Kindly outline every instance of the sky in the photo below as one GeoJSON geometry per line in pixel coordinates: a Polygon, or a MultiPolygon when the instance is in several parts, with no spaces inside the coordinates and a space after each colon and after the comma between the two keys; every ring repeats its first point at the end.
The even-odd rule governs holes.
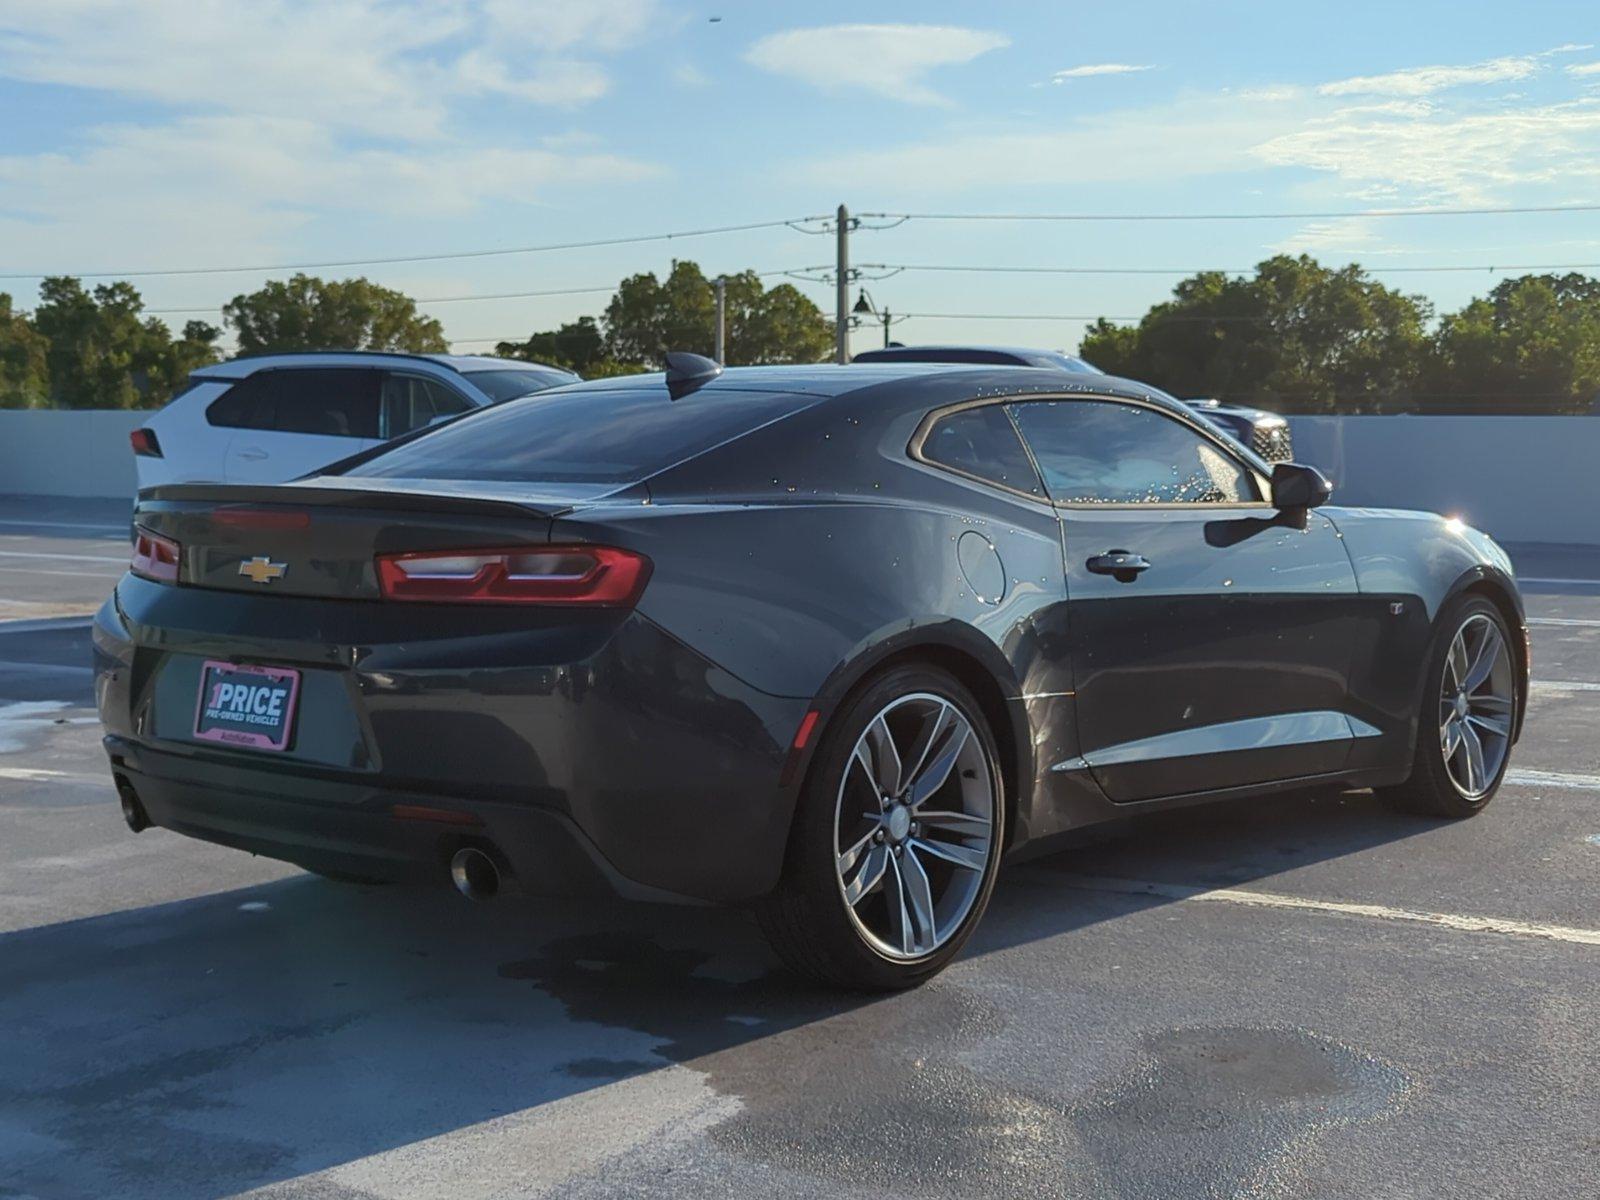
{"type": "MultiPolygon", "coordinates": [[[[601,310],[620,278],[691,257],[709,273],[754,269],[776,281],[832,262],[832,238],[781,223],[832,212],[841,202],[858,214],[1306,214],[1418,207],[1521,207],[1600,204],[1600,19],[1591,0],[1521,3],[1321,0],[871,4],[641,0],[0,0],[0,275],[0,288],[30,308],[42,273],[134,272],[419,257],[762,223],[744,232],[581,249],[318,269],[326,278],[361,274],[419,297],[463,353],[601,310]],[[510,292],[593,290],[585,294],[505,298],[510,292]]],[[[1137,316],[1195,268],[1246,269],[1274,252],[1307,252],[1330,264],[1357,262],[1447,312],[1522,266],[1600,266],[1600,212],[1426,217],[1291,217],[1229,221],[980,221],[865,217],[851,244],[875,305],[912,316],[893,327],[897,341],[994,341],[1074,350],[1089,315],[1137,316]],[[1068,267],[1107,274],[892,270],[901,267],[1068,267]]],[[[149,308],[176,327],[191,317],[219,322],[222,302],[288,270],[135,277],[149,308]]],[[[796,285],[831,311],[832,286],[801,279],[796,285]]],[[[853,335],[856,350],[882,339],[871,326],[853,335]]]]}

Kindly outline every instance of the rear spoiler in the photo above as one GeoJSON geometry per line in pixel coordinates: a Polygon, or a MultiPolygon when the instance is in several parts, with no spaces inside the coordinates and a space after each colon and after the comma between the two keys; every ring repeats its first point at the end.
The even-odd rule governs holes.
{"type": "Polygon", "coordinates": [[[291,485],[241,485],[191,483],[159,485],[139,491],[135,509],[152,504],[196,504],[214,507],[238,505],[331,508],[485,516],[517,519],[552,518],[573,508],[571,503],[542,501],[534,497],[523,499],[503,495],[490,497],[358,487],[318,487],[291,485]]]}

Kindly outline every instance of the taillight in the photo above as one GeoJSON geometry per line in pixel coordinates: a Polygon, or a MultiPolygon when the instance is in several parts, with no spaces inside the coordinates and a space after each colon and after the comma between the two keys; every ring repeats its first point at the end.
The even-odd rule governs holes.
{"type": "Polygon", "coordinates": [[[136,456],[155,457],[163,456],[158,440],[154,431],[147,428],[139,428],[131,431],[129,436],[133,452],[136,456]]]}
{"type": "Polygon", "coordinates": [[[134,574],[154,581],[174,583],[178,581],[180,544],[174,541],[157,535],[142,527],[135,526],[130,562],[130,571],[134,574]]]}
{"type": "Polygon", "coordinates": [[[382,596],[389,600],[459,603],[512,603],[607,607],[631,607],[639,598],[651,573],[650,559],[629,550],[601,546],[571,545],[502,549],[424,552],[377,556],[377,569],[382,596]]]}

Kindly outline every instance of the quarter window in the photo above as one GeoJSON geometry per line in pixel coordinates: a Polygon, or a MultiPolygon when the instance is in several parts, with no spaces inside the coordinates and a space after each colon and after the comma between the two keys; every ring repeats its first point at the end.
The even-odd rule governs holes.
{"type": "Polygon", "coordinates": [[[1095,400],[1021,402],[1008,406],[1041,471],[1050,496],[1056,503],[1107,504],[1235,503],[1260,499],[1250,473],[1218,444],[1174,418],[1147,406],[1095,400]]]}
{"type": "Polygon", "coordinates": [[[393,438],[423,427],[439,418],[458,414],[472,407],[467,400],[438,382],[415,375],[387,374],[384,379],[382,396],[383,438],[393,438]]]}
{"type": "Polygon", "coordinates": [[[1042,497],[1045,492],[1011,421],[1000,404],[989,404],[960,410],[942,418],[930,429],[921,446],[920,455],[928,461],[970,476],[1014,490],[1042,497]]]}
{"type": "Polygon", "coordinates": [[[262,371],[242,381],[208,408],[208,422],[216,426],[375,440],[379,435],[379,372],[367,369],[281,369],[262,371]]]}

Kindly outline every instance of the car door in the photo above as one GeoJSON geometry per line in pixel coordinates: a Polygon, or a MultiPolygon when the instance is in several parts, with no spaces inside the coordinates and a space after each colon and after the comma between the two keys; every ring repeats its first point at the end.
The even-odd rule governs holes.
{"type": "Polygon", "coordinates": [[[1355,574],[1335,527],[1314,511],[1282,515],[1265,502],[1267,483],[1219,434],[1154,404],[1125,399],[1073,398],[1019,402],[1007,406],[1036,461],[1061,518],[1081,760],[1111,800],[1135,801],[1325,774],[1342,768],[1353,739],[1371,730],[1346,715],[1348,673],[1356,619],[1355,574]]]}
{"type": "Polygon", "coordinates": [[[237,426],[227,452],[224,479],[230,483],[275,483],[293,479],[379,443],[379,394],[382,372],[365,368],[293,368],[266,369],[251,376],[227,398],[237,426]]]}

